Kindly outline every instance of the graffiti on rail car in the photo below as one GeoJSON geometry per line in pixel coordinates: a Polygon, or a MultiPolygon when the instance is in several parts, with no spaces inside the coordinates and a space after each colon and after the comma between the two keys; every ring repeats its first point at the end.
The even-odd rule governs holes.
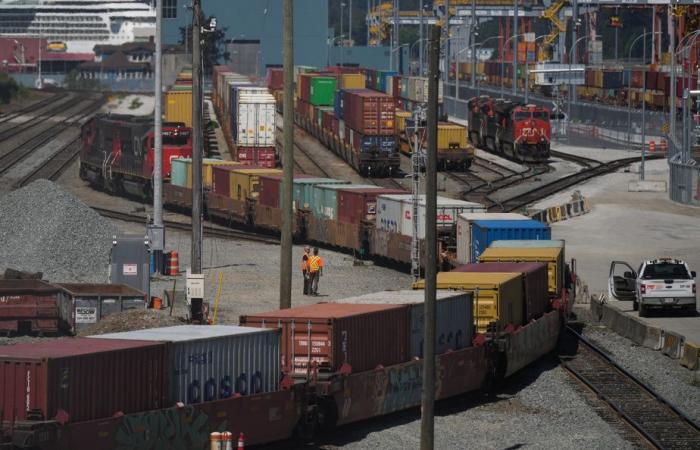
{"type": "Polygon", "coordinates": [[[411,364],[413,365],[401,366],[387,370],[384,374],[386,386],[381,412],[385,414],[414,406],[420,404],[423,379],[422,374],[423,369],[422,364],[411,364]]]}
{"type": "MultiPolygon", "coordinates": [[[[124,416],[114,436],[118,449],[145,450],[181,450],[203,448],[209,441],[210,428],[208,415],[203,411],[187,405],[185,408],[150,411],[145,413],[124,416]]],[[[226,420],[223,420],[215,430],[226,431],[226,420]]]]}

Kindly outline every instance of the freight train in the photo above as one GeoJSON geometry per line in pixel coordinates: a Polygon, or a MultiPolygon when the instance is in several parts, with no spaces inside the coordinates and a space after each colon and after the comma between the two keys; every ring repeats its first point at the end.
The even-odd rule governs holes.
{"type": "Polygon", "coordinates": [[[533,105],[528,105],[516,103],[502,99],[494,99],[488,96],[472,97],[468,102],[468,114],[469,138],[476,145],[484,149],[495,153],[499,153],[518,161],[532,163],[542,163],[547,161],[550,156],[551,128],[549,111],[545,108],[533,105]]]}
{"type": "MultiPolygon", "coordinates": [[[[210,432],[226,430],[250,445],[313,437],[314,433],[420,406],[422,386],[423,293],[416,291],[392,291],[282,310],[256,313],[240,317],[241,326],[181,326],[0,347],[0,381],[5,389],[1,407],[0,444],[9,448],[67,450],[135,448],[154,441],[164,448],[208,449],[210,432]]],[[[479,264],[454,274],[462,287],[476,270],[481,277],[499,279],[480,292],[467,285],[462,292],[439,290],[436,305],[436,400],[484,390],[524,368],[555,348],[560,332],[570,312],[570,303],[552,299],[546,292],[547,278],[545,264],[479,264]],[[498,310],[499,318],[482,328],[478,310],[498,310]]]]}
{"type": "MultiPolygon", "coordinates": [[[[81,141],[79,174],[81,179],[89,182],[94,186],[115,193],[125,193],[145,199],[152,196],[152,177],[154,169],[154,137],[152,117],[139,117],[124,115],[103,114],[94,116],[81,127],[81,141]]],[[[165,180],[169,179],[171,172],[171,159],[182,157],[192,157],[192,133],[190,128],[179,122],[164,122],[162,128],[163,153],[162,158],[163,176],[165,180]]]]}
{"type": "MultiPolygon", "coordinates": [[[[329,67],[322,69],[298,66],[295,76],[297,86],[295,102],[295,123],[320,141],[365,176],[389,176],[398,173],[400,164],[399,151],[410,153],[405,117],[418,106],[427,102],[428,92],[428,78],[400,76],[397,72],[345,67],[329,67]]],[[[473,159],[474,149],[456,128],[464,128],[455,124],[443,124],[438,131],[438,161],[440,169],[467,170],[473,159]]],[[[282,113],[282,69],[270,68],[268,72],[268,86],[274,93],[278,103],[278,112],[282,113]]],[[[442,103],[442,83],[439,87],[439,102],[442,103]]]]}

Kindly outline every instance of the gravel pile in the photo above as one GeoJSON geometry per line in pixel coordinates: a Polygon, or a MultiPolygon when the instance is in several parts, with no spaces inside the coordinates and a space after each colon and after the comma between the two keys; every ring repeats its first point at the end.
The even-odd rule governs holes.
{"type": "Polygon", "coordinates": [[[79,332],[79,336],[86,336],[128,331],[156,328],[179,325],[184,323],[183,319],[174,315],[171,317],[168,311],[161,311],[149,309],[130,310],[118,313],[114,313],[109,315],[92,326],[85,328],[79,332]]]}
{"type": "Polygon", "coordinates": [[[670,359],[661,353],[638,345],[604,327],[589,325],[584,330],[584,335],[606,351],[621,366],[647,384],[664,398],[697,422],[700,422],[700,386],[691,384],[693,373],[687,369],[679,365],[677,360],[670,359]]]}
{"type": "Polygon", "coordinates": [[[61,190],[59,186],[47,180],[38,180],[25,187],[0,197],[0,271],[10,268],[33,272],[43,272],[45,279],[54,282],[107,282],[108,268],[112,237],[118,230],[109,220],[103,218],[74,196],[61,190]]]}

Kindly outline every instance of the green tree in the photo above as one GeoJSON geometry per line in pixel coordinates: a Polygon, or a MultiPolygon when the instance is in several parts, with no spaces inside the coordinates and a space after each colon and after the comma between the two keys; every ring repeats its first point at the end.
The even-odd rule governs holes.
{"type": "MultiPolygon", "coordinates": [[[[213,32],[208,32],[200,34],[203,43],[201,53],[203,60],[205,73],[211,73],[213,66],[219,64],[220,60],[229,61],[229,54],[225,50],[226,33],[229,28],[225,27],[223,28],[218,28],[213,32]]],[[[180,27],[180,45],[186,45],[191,48],[192,38],[192,28],[191,24],[186,27],[180,27]]],[[[211,16],[205,20],[203,13],[201,24],[208,24],[213,16],[211,16]]]]}

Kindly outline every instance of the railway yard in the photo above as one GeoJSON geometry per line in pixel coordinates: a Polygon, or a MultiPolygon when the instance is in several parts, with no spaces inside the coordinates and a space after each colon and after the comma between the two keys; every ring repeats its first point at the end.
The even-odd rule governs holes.
{"type": "MultiPolygon", "coordinates": [[[[630,303],[609,298],[608,279],[611,260],[625,260],[637,267],[641,260],[669,255],[686,261],[693,271],[700,267],[700,256],[693,243],[700,241],[700,210],[670,202],[664,192],[631,192],[630,185],[639,178],[639,151],[579,148],[552,140],[548,159],[529,164],[475,148],[468,169],[438,171],[438,196],[482,205],[477,212],[526,214],[546,222],[552,238],[566,242],[565,262],[574,259],[575,295],[559,284],[545,313],[519,325],[512,337],[536,348],[544,356],[521,364],[516,346],[506,351],[508,367],[500,377],[490,376],[484,343],[439,355],[440,375],[435,422],[435,448],[608,448],[623,449],[650,448],[700,449],[700,376],[671,357],[621,335],[601,321],[598,307],[611,308],[623,315],[637,317],[630,303]],[[566,220],[550,218],[550,209],[573,202],[586,207],[566,220]]],[[[29,101],[4,108],[0,121],[0,268],[42,273],[52,283],[107,283],[113,234],[144,234],[144,225],[154,212],[147,194],[113,195],[116,182],[96,188],[94,179],[85,174],[87,124],[116,101],[112,97],[68,91],[38,94],[29,101]]],[[[182,439],[183,448],[202,448],[216,425],[196,424],[194,418],[230,417],[240,423],[224,423],[265,448],[418,448],[420,439],[420,367],[416,358],[346,377],[340,390],[320,379],[318,385],[338,406],[331,429],[327,403],[314,404],[314,437],[288,437],[300,425],[280,422],[313,421],[299,412],[302,387],[203,403],[202,407],[172,408],[168,419],[184,424],[179,437],[156,425],[149,431],[168,449],[169,439],[182,439]],[[266,405],[280,401],[282,412],[243,402],[258,395],[266,405]],[[383,401],[381,412],[375,405],[375,394],[383,401]],[[370,392],[369,383],[377,383],[378,392],[370,392]]],[[[237,325],[242,318],[278,308],[279,240],[272,206],[256,200],[255,210],[239,220],[235,203],[217,214],[214,185],[208,193],[202,257],[206,299],[220,299],[214,312],[216,324],[237,325]]],[[[304,243],[318,245],[325,262],[317,297],[302,294],[302,276],[294,269],[292,303],[294,307],[339,301],[364,294],[412,289],[407,261],[377,252],[370,237],[369,253],[364,243],[354,247],[321,237],[313,212],[305,218],[310,234],[295,239],[293,262],[301,261],[304,243]]],[[[401,152],[392,176],[372,176],[331,148],[326,131],[307,122],[304,112],[295,114],[294,146],[294,176],[339,180],[386,189],[387,194],[412,190],[411,157],[401,152]]],[[[104,417],[100,425],[68,420],[64,431],[52,435],[57,446],[42,444],[35,448],[111,448],[106,441],[119,433],[120,448],[140,448],[144,434],[137,421],[151,419],[139,411],[123,411],[136,422],[126,425],[118,415],[104,417]]],[[[184,291],[191,250],[191,220],[187,200],[165,203],[166,250],[177,252],[181,264],[177,273],[154,276],[150,284],[152,296],[171,298],[167,291],[184,291]]],[[[115,313],[80,336],[183,323],[189,311],[178,295],[162,309],[130,315],[115,313]]],[[[231,144],[231,132],[215,92],[205,97],[205,115],[220,124],[205,139],[210,156],[228,160],[242,147],[231,144]]],[[[639,322],[684,336],[686,342],[700,343],[700,315],[681,317],[662,314],[639,322]]],[[[8,332],[0,341],[0,346],[37,345],[56,340],[56,335],[8,332]]],[[[668,182],[667,161],[655,155],[646,159],[647,179],[668,182]]],[[[0,408],[0,448],[14,448],[5,441],[9,421],[0,408]]],[[[277,149],[281,153],[282,117],[277,112],[274,121],[277,149]]],[[[263,190],[277,174],[260,174],[263,190]]],[[[170,161],[175,186],[175,156],[170,161]]],[[[12,419],[12,428],[26,426],[12,419]]]]}

